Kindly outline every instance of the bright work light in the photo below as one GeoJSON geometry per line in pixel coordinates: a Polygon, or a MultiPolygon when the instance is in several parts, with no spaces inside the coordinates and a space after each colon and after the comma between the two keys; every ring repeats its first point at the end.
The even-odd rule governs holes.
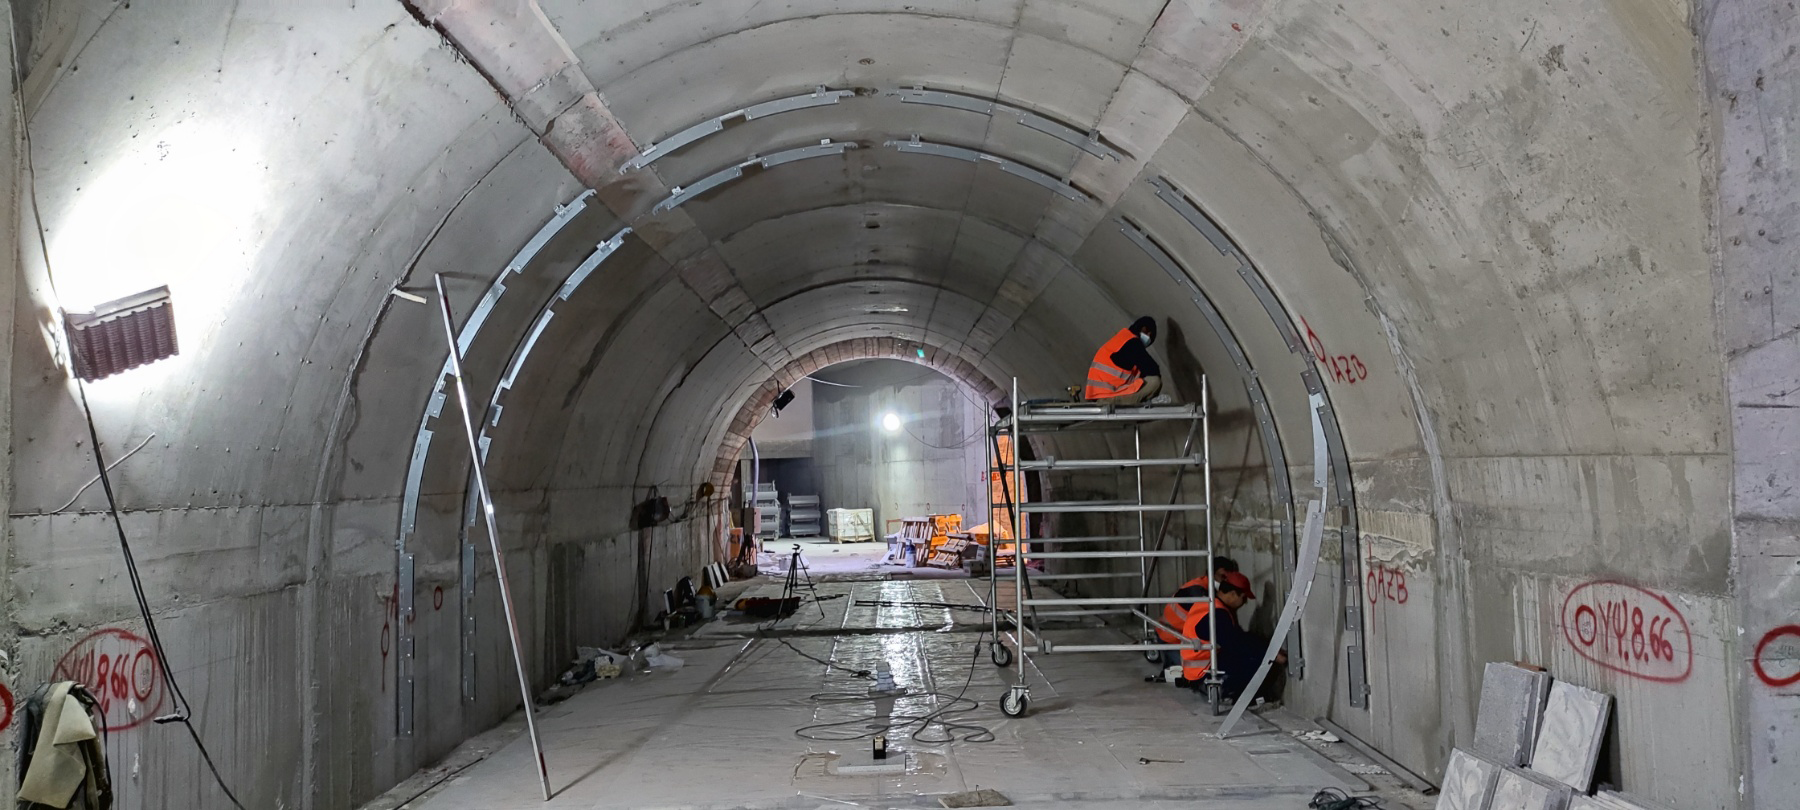
{"type": "Polygon", "coordinates": [[[169,288],[165,286],[97,305],[92,312],[64,312],[64,323],[75,374],[82,380],[90,382],[176,355],[179,351],[169,288]]]}

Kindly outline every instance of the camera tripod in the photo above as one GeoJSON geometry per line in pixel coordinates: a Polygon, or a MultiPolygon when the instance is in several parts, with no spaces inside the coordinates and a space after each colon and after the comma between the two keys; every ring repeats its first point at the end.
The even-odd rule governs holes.
{"type": "Polygon", "coordinates": [[[799,589],[803,586],[810,592],[822,618],[826,616],[822,603],[808,571],[801,563],[801,545],[796,543],[792,545],[793,552],[791,556],[781,597],[783,605],[787,599],[797,597],[799,589]]]}

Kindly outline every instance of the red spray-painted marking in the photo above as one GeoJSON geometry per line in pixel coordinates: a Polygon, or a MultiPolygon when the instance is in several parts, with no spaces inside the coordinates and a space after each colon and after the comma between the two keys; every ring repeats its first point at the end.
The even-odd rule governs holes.
{"type": "Polygon", "coordinates": [[[1564,600],[1559,621],[1565,638],[1578,654],[1605,668],[1644,680],[1672,683],[1685,681],[1691,673],[1693,658],[1691,634],[1685,618],[1671,601],[1659,594],[1624,582],[1594,581],[1575,587],[1564,600]]]}
{"type": "Polygon", "coordinates": [[[1303,317],[1302,320],[1306,342],[1315,359],[1330,375],[1334,381],[1353,385],[1368,378],[1368,369],[1356,354],[1333,355],[1328,352],[1322,340],[1303,317]]]}
{"type": "Polygon", "coordinates": [[[12,721],[14,713],[14,698],[11,692],[4,684],[0,684],[0,731],[7,729],[12,721]]]}
{"type": "Polygon", "coordinates": [[[1763,636],[1757,645],[1752,662],[1756,675],[1768,686],[1778,688],[1800,683],[1800,625],[1787,625],[1773,629],[1763,636]],[[1783,643],[1771,651],[1771,645],[1791,638],[1795,641],[1783,643]],[[1781,668],[1771,671],[1770,663],[1776,663],[1781,668]]]}
{"type": "Polygon", "coordinates": [[[1397,605],[1406,605],[1410,599],[1405,570],[1392,568],[1379,563],[1371,563],[1368,567],[1365,590],[1372,607],[1384,600],[1397,605]]]}
{"type": "Polygon", "coordinates": [[[379,648],[382,659],[381,676],[381,687],[384,694],[386,689],[388,668],[387,664],[392,645],[393,627],[394,623],[398,618],[398,585],[396,581],[391,597],[386,596],[382,597],[383,605],[383,622],[379,644],[379,648]]]}
{"type": "Polygon", "coordinates": [[[95,632],[75,643],[58,662],[55,669],[55,678],[80,682],[96,697],[108,730],[120,731],[136,727],[157,715],[165,698],[164,679],[152,647],[145,639],[122,629],[110,628],[95,632]]]}
{"type": "Polygon", "coordinates": [[[441,610],[444,599],[444,592],[442,586],[434,586],[433,595],[433,600],[434,610],[441,610]]]}

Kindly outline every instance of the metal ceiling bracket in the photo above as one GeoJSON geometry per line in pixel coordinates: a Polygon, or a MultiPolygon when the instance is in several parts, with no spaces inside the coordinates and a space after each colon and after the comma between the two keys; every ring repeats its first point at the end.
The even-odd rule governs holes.
{"type": "Polygon", "coordinates": [[[1192,279],[1187,270],[1145,232],[1128,219],[1120,218],[1118,222],[1122,233],[1148,255],[1174,280],[1186,288],[1192,301],[1200,311],[1222,343],[1239,371],[1249,379],[1254,377],[1255,372],[1235,335],[1211,301],[1192,279]]]}
{"type": "MultiPolygon", "coordinates": [[[[539,229],[501,270],[461,329],[457,341],[458,350],[466,353],[492,310],[506,290],[505,282],[509,273],[520,273],[554,236],[584,210],[595,193],[592,189],[584,191],[567,203],[556,206],[554,215],[539,229]]],[[[395,543],[396,554],[405,553],[406,540],[416,529],[417,507],[421,492],[423,470],[428,456],[433,435],[429,423],[440,417],[447,398],[446,385],[452,371],[452,362],[447,358],[437,375],[416,435],[402,497],[400,528],[395,543]]]]}
{"type": "Polygon", "coordinates": [[[904,103],[914,103],[962,110],[991,116],[1003,114],[1016,120],[1020,125],[1058,139],[1102,159],[1121,160],[1123,155],[1119,151],[1101,141],[1097,130],[1086,132],[1035,112],[998,101],[976,96],[915,86],[900,88],[890,92],[904,103]]]}
{"type": "Polygon", "coordinates": [[[746,121],[793,111],[837,104],[841,99],[856,95],[853,90],[831,90],[820,84],[812,93],[786,97],[745,107],[693,125],[678,132],[659,142],[645,146],[638,155],[627,161],[618,171],[622,174],[645,167],[671,153],[722,130],[728,122],[740,118],[746,121]]]}
{"type": "Polygon", "coordinates": [[[1178,213],[1206,238],[1220,254],[1234,258],[1238,264],[1237,271],[1258,299],[1278,330],[1290,351],[1298,353],[1306,350],[1285,307],[1247,256],[1218,226],[1213,220],[1170,180],[1161,176],[1150,179],[1150,183],[1159,198],[1178,213]]]}
{"type": "Polygon", "coordinates": [[[752,156],[740,163],[713,173],[685,187],[677,186],[669,197],[658,203],[652,209],[652,215],[663,213],[674,209],[698,196],[742,177],[744,170],[753,167],[765,169],[806,159],[834,155],[841,155],[844,151],[856,148],[856,143],[847,141],[836,142],[826,139],[815,145],[788,149],[765,156],[752,156]]]}
{"type": "Polygon", "coordinates": [[[904,103],[915,103],[963,110],[985,115],[993,115],[996,102],[989,99],[957,93],[926,89],[921,86],[908,88],[904,87],[890,92],[904,103]]]}
{"type": "Polygon", "coordinates": [[[479,444],[484,463],[487,459],[492,438],[487,431],[499,425],[504,406],[500,404],[500,397],[512,388],[520,371],[555,314],[554,308],[557,303],[567,300],[607,257],[616,252],[632,229],[626,227],[596,246],[595,250],[570,273],[555,295],[544,303],[525,337],[515,348],[507,368],[488,401],[487,417],[483,420],[479,444]]]}
{"type": "Polygon", "coordinates": [[[1118,161],[1122,159],[1120,153],[1100,141],[1098,131],[1094,130],[1084,133],[1074,128],[1032,112],[1020,110],[1016,113],[1018,123],[1026,127],[1049,135],[1076,147],[1098,158],[1118,161]]]}
{"type": "Polygon", "coordinates": [[[953,145],[924,141],[917,135],[913,135],[909,140],[885,140],[884,146],[903,152],[950,158],[971,162],[988,162],[996,164],[1002,171],[1012,174],[1054,191],[1060,195],[1071,200],[1093,202],[1092,197],[1069,182],[1056,177],[1040,170],[995,154],[953,145]]]}
{"type": "Polygon", "coordinates": [[[600,264],[621,246],[624,238],[632,232],[631,228],[625,227],[605,242],[598,245],[595,251],[576,268],[565,281],[557,295],[558,300],[566,301],[570,296],[600,264]]]}

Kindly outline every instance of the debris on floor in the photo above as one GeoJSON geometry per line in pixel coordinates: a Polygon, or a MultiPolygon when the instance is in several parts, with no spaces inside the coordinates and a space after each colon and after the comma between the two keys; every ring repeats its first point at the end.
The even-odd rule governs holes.
{"type": "Polygon", "coordinates": [[[1004,795],[992,789],[984,789],[962,792],[940,797],[940,805],[945,808],[968,808],[1013,806],[1013,802],[1004,795]]]}
{"type": "Polygon", "coordinates": [[[641,651],[642,659],[649,669],[654,670],[669,671],[680,669],[685,663],[684,659],[661,651],[660,645],[652,644],[641,651]]]}
{"type": "Polygon", "coordinates": [[[1298,739],[1309,742],[1328,743],[1338,743],[1342,740],[1334,734],[1328,731],[1318,730],[1302,730],[1291,733],[1298,739]]]}
{"type": "Polygon", "coordinates": [[[599,648],[577,646],[577,656],[571,665],[558,679],[557,684],[546,690],[539,696],[538,702],[543,705],[551,705],[567,699],[580,691],[585,684],[598,680],[616,678],[623,674],[627,657],[599,648]]]}

